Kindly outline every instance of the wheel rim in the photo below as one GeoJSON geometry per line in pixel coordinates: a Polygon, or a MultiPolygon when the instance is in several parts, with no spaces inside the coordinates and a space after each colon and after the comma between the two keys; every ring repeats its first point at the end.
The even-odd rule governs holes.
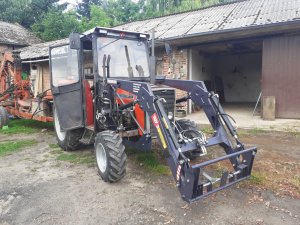
{"type": "Polygon", "coordinates": [[[66,132],[62,131],[61,132],[60,122],[59,124],[57,113],[55,109],[54,113],[54,117],[55,129],[57,136],[60,141],[64,141],[66,134],[66,132]]]}
{"type": "Polygon", "coordinates": [[[105,173],[107,165],[107,161],[106,152],[103,145],[100,143],[98,143],[96,149],[96,158],[99,169],[102,173],[105,173]]]}

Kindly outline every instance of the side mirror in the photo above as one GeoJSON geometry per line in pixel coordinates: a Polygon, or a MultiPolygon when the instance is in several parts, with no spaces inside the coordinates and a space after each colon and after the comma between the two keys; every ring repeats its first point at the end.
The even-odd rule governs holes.
{"type": "Polygon", "coordinates": [[[170,57],[171,56],[173,51],[172,48],[169,43],[165,43],[165,48],[166,54],[170,57]]]}
{"type": "Polygon", "coordinates": [[[70,49],[74,49],[79,50],[81,46],[80,35],[79,33],[72,33],[69,35],[69,39],[70,49]]]}

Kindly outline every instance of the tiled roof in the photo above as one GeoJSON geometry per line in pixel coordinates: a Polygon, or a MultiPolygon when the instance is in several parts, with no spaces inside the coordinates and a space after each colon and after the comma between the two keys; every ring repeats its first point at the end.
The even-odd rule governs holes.
{"type": "Polygon", "coordinates": [[[32,59],[41,58],[45,58],[49,57],[49,48],[50,46],[67,44],[70,41],[67,39],[61,39],[63,40],[59,40],[48,42],[37,44],[23,48],[19,51],[21,51],[20,56],[22,60],[32,59]]]}
{"type": "Polygon", "coordinates": [[[120,29],[138,32],[151,33],[151,30],[154,28],[156,32],[155,36],[157,39],[180,38],[203,33],[212,33],[222,31],[238,29],[250,27],[256,27],[292,21],[300,20],[300,0],[244,0],[222,5],[219,5],[211,7],[183,13],[166,16],[147,20],[132,22],[115,27],[116,29],[120,29]]]}
{"type": "Polygon", "coordinates": [[[1,21],[0,22],[0,43],[5,44],[18,45],[25,46],[33,44],[40,43],[41,41],[33,34],[27,30],[23,27],[17,24],[13,24],[1,21]]]}

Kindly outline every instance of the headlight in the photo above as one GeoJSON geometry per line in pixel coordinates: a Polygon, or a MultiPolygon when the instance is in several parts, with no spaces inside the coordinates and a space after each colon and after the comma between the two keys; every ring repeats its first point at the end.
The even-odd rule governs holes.
{"type": "Polygon", "coordinates": [[[168,118],[169,120],[173,120],[174,116],[173,112],[168,112],[168,118]]]}

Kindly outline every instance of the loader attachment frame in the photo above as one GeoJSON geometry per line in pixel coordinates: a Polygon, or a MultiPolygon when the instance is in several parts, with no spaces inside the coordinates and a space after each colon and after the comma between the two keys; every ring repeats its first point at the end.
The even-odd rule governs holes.
{"type": "MultiPolygon", "coordinates": [[[[189,158],[184,154],[198,148],[199,143],[196,140],[180,143],[176,134],[173,128],[175,124],[169,120],[164,109],[161,98],[153,94],[149,83],[114,79],[108,79],[107,83],[111,88],[115,90],[119,88],[135,95],[136,99],[133,104],[139,104],[140,107],[151,119],[153,125],[156,129],[157,135],[161,145],[163,153],[167,161],[182,197],[186,202],[193,202],[248,178],[251,174],[252,166],[257,149],[253,148],[245,149],[243,144],[239,140],[235,129],[219,103],[218,96],[212,92],[208,92],[203,81],[192,81],[168,79],[163,78],[156,78],[156,83],[186,91],[188,94],[185,98],[176,101],[185,101],[190,100],[203,109],[215,132],[213,136],[206,141],[204,148],[208,147],[218,145],[224,149],[226,155],[196,164],[192,164],[189,158]],[[224,172],[219,178],[212,178],[204,172],[206,167],[225,160],[229,160],[233,168],[232,172],[228,171],[224,172]],[[229,137],[230,134],[237,143],[235,148],[229,137]]],[[[151,134],[144,133],[140,139],[145,143],[139,144],[141,148],[148,146],[151,141],[151,134]]],[[[127,108],[125,104],[122,108],[127,108]]]]}

